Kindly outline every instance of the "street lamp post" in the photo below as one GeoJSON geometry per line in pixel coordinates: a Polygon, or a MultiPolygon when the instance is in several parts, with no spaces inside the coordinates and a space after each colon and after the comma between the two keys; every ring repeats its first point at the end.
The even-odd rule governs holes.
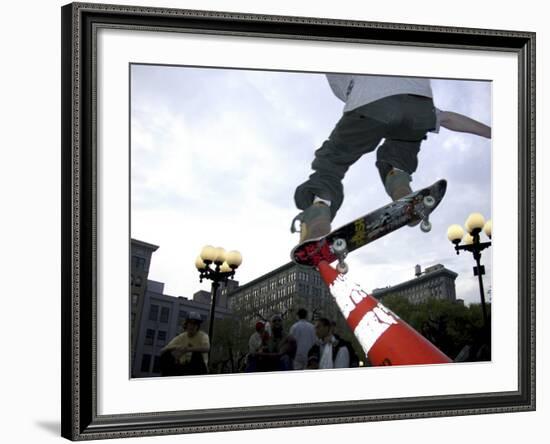
{"type": "Polygon", "coordinates": [[[205,278],[212,281],[210,314],[208,334],[211,342],[213,338],[213,331],[217,293],[221,282],[227,284],[228,279],[233,277],[237,268],[242,264],[242,255],[237,251],[233,251],[227,252],[221,247],[216,248],[208,245],[203,248],[200,255],[196,260],[195,265],[200,274],[199,278],[201,283],[205,278]]]}
{"type": "Polygon", "coordinates": [[[489,323],[484,293],[482,275],[485,274],[485,268],[480,262],[481,256],[481,252],[485,249],[491,246],[491,242],[480,242],[480,233],[483,230],[490,240],[492,236],[492,220],[486,222],[483,216],[479,213],[472,213],[465,222],[466,236],[462,227],[456,224],[449,227],[447,232],[448,238],[455,246],[456,253],[459,254],[461,250],[468,251],[472,253],[476,263],[476,267],[474,267],[474,276],[478,276],[484,326],[488,332],[489,323]],[[463,245],[459,245],[461,241],[464,241],[463,245]]]}

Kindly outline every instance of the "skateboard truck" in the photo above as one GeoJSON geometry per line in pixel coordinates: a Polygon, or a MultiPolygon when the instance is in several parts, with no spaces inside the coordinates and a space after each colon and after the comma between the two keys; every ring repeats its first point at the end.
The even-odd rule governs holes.
{"type": "MultiPolygon", "coordinates": [[[[417,213],[422,219],[420,226],[421,231],[425,233],[431,231],[432,226],[429,220],[429,212],[422,211],[417,213]]],[[[423,199],[423,204],[426,209],[430,210],[436,205],[436,201],[433,196],[425,196],[423,199]]]]}
{"type": "Polygon", "coordinates": [[[340,238],[338,238],[333,241],[331,248],[333,254],[337,257],[338,261],[336,268],[339,273],[346,274],[349,270],[348,266],[344,260],[348,253],[347,248],[347,244],[345,240],[340,238]]]}

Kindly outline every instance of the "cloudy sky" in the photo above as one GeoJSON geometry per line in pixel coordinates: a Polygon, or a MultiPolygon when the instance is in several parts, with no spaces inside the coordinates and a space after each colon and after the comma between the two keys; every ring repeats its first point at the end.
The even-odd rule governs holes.
{"type": "MultiPolygon", "coordinates": [[[[194,263],[203,246],[208,244],[242,252],[243,263],[235,278],[244,284],[289,261],[291,251],[299,236],[289,232],[291,220],[297,213],[293,199],[294,189],[309,176],[313,153],[327,137],[342,113],[343,105],[332,93],[323,74],[161,66],[133,65],[131,71],[131,237],[160,246],[153,256],[149,278],[165,283],[165,292],[170,295],[191,297],[197,290],[210,288],[209,282],[199,283],[194,263]]],[[[472,271],[474,260],[470,253],[456,254],[446,236],[447,227],[454,223],[463,224],[470,212],[481,212],[487,219],[491,217],[491,141],[477,136],[452,132],[442,128],[439,134],[430,134],[421,149],[418,169],[413,178],[413,189],[424,187],[441,178],[448,180],[447,195],[432,217],[432,231],[426,235],[417,228],[404,228],[352,253],[348,259],[350,277],[369,291],[413,278],[416,263],[426,268],[439,262],[459,274],[456,281],[457,297],[469,302],[479,302],[479,287],[472,271]]],[[[376,155],[371,152],[351,167],[344,181],[345,201],[332,225],[337,227],[389,202],[374,165],[376,155]]],[[[483,81],[432,79],[435,106],[441,109],[461,113],[491,125],[491,83],[483,81]]],[[[491,280],[491,252],[490,248],[483,253],[482,262],[486,266],[485,289],[489,289],[491,280]]]]}

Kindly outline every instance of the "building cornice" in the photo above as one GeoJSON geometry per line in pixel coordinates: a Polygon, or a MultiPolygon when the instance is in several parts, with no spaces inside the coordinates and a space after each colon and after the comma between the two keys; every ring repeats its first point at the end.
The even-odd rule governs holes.
{"type": "Polygon", "coordinates": [[[378,288],[373,290],[373,295],[393,291],[398,291],[404,288],[409,288],[413,286],[420,285],[425,281],[428,281],[441,276],[450,278],[454,280],[458,275],[457,273],[450,270],[446,268],[442,268],[436,270],[430,271],[412,279],[389,287],[382,288],[378,288]]]}
{"type": "Polygon", "coordinates": [[[149,249],[153,251],[156,251],[159,247],[159,246],[142,241],[132,238],[131,239],[131,243],[136,245],[137,246],[143,247],[149,249]]]}

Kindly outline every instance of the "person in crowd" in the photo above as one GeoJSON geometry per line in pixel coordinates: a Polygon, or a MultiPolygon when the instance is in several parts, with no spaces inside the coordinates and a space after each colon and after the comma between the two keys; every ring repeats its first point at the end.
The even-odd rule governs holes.
{"type": "Polygon", "coordinates": [[[293,361],[296,354],[296,340],[292,335],[284,333],[283,324],[283,320],[280,314],[275,314],[271,319],[271,334],[265,346],[264,351],[257,353],[259,366],[258,367],[259,371],[284,371],[293,369],[293,361]]]}
{"type": "Polygon", "coordinates": [[[208,356],[210,349],[210,343],[208,335],[199,329],[203,320],[197,312],[190,312],[187,317],[184,324],[184,332],[172,339],[161,351],[160,360],[161,372],[162,376],[187,375],[195,375],[206,374],[208,371],[208,356]]]}
{"type": "Polygon", "coordinates": [[[331,333],[338,342],[340,346],[344,346],[348,349],[350,360],[349,367],[359,367],[359,363],[360,361],[359,357],[353,347],[352,342],[349,341],[343,338],[337,329],[337,322],[331,319],[331,333]]]}
{"type": "Polygon", "coordinates": [[[258,353],[264,351],[264,348],[269,337],[266,330],[264,322],[258,321],[255,326],[255,332],[250,336],[248,344],[248,349],[247,364],[245,372],[254,372],[258,370],[258,362],[259,358],[258,353]]]}
{"type": "Polygon", "coordinates": [[[315,332],[315,328],[313,324],[307,320],[308,311],[304,308],[300,308],[297,312],[298,321],[292,325],[289,332],[296,340],[296,354],[293,363],[293,370],[303,370],[307,367],[308,357],[308,352],[315,342],[317,338],[315,332]]]}
{"type": "Polygon", "coordinates": [[[315,327],[316,333],[318,339],[317,343],[312,346],[308,353],[308,369],[321,369],[346,368],[350,367],[350,353],[344,341],[336,339],[332,333],[332,324],[330,320],[326,318],[320,318],[316,323],[315,327]]]}

